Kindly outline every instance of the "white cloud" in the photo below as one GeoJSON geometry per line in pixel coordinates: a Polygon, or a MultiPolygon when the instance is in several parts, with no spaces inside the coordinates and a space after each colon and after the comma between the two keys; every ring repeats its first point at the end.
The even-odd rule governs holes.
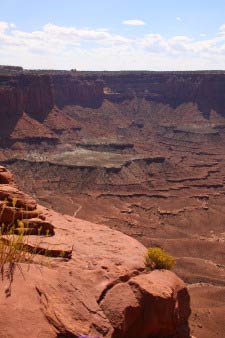
{"type": "Polygon", "coordinates": [[[149,35],[145,35],[145,36],[140,42],[140,46],[154,53],[169,51],[169,46],[167,41],[159,34],[147,34],[149,35]]]}
{"type": "Polygon", "coordinates": [[[178,16],[177,18],[176,16],[176,20],[180,22],[182,21],[182,18],[178,16]]]}
{"type": "Polygon", "coordinates": [[[5,31],[9,26],[10,25],[6,22],[4,22],[0,21],[0,34],[3,34],[5,31]]]}
{"type": "Polygon", "coordinates": [[[29,32],[17,29],[10,23],[4,22],[0,22],[0,64],[17,64],[29,68],[57,68],[68,69],[72,68],[83,69],[110,69],[114,70],[119,69],[184,69],[225,68],[225,25],[220,27],[217,34],[210,39],[202,37],[198,39],[192,39],[187,36],[175,36],[168,38],[160,34],[146,34],[141,37],[128,38],[123,35],[115,34],[104,28],[99,29],[81,28],[61,26],[49,23],[45,25],[39,30],[29,32]]]}
{"type": "Polygon", "coordinates": [[[193,40],[188,37],[184,36],[176,36],[168,40],[169,46],[170,46],[170,50],[174,52],[174,53],[185,52],[191,51],[192,41],[193,40]]]}
{"type": "Polygon", "coordinates": [[[137,26],[142,26],[146,24],[143,20],[134,19],[132,20],[126,20],[122,21],[122,24],[126,25],[137,26]]]}
{"type": "Polygon", "coordinates": [[[97,30],[87,28],[83,29],[77,29],[73,27],[69,27],[59,26],[51,24],[47,24],[42,28],[47,37],[51,39],[53,37],[64,41],[64,43],[77,44],[85,41],[101,43],[129,43],[130,40],[122,36],[109,33],[107,29],[99,29],[101,30],[95,29],[97,30]]]}
{"type": "Polygon", "coordinates": [[[225,24],[221,25],[223,26],[220,26],[219,30],[220,32],[220,34],[225,34],[225,24]]]}

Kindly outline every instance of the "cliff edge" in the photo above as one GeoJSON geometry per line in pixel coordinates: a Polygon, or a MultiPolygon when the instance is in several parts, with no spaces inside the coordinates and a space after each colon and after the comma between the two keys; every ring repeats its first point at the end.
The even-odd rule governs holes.
{"type": "MultiPolygon", "coordinates": [[[[87,336],[123,338],[168,337],[189,337],[188,319],[190,314],[189,294],[184,283],[172,272],[164,270],[158,270],[149,273],[145,271],[144,259],[145,247],[134,239],[103,225],[99,225],[57,213],[50,209],[37,205],[34,199],[20,191],[13,182],[13,176],[3,167],[0,167],[0,197],[1,215],[0,222],[9,227],[12,223],[17,224],[20,219],[24,221],[27,237],[28,248],[36,248],[36,255],[33,263],[28,264],[22,263],[15,266],[5,266],[1,280],[0,323],[0,330],[4,337],[58,338],[87,336]],[[39,257],[44,257],[41,265],[39,257]],[[41,227],[43,232],[35,231],[41,227]]],[[[5,240],[3,235],[0,240],[5,240]]]]}

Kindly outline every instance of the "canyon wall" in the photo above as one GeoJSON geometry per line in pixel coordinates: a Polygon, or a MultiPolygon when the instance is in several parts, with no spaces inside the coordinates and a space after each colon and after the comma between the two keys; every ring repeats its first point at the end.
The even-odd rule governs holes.
{"type": "Polygon", "coordinates": [[[21,75],[7,76],[1,75],[0,71],[0,112],[2,119],[4,114],[8,115],[6,117],[10,114],[20,115],[23,111],[27,112],[32,115],[37,119],[41,119],[43,115],[47,113],[53,106],[53,97],[51,87],[51,80],[49,76],[21,75]]]}
{"type": "Polygon", "coordinates": [[[197,103],[199,108],[207,118],[208,117],[211,109],[215,109],[219,113],[223,115],[225,114],[225,99],[224,95],[225,83],[225,73],[195,72],[149,72],[131,73],[106,76],[103,75],[102,78],[107,85],[112,91],[105,97],[112,99],[118,95],[125,98],[134,96],[143,97],[147,100],[168,104],[173,107],[177,107],[179,104],[190,102],[197,103]]]}
{"type": "MultiPolygon", "coordinates": [[[[42,122],[47,116],[49,112],[55,105],[61,107],[68,105],[79,105],[85,107],[97,108],[101,106],[104,99],[114,102],[121,102],[127,99],[137,98],[144,98],[149,101],[158,102],[170,105],[172,107],[176,107],[183,103],[192,102],[197,104],[204,117],[209,118],[210,110],[216,110],[220,115],[225,116],[225,98],[224,94],[225,86],[225,72],[219,72],[135,72],[52,72],[10,71],[6,74],[3,74],[0,68],[0,117],[2,121],[7,121],[11,124],[15,123],[24,111],[35,119],[42,122]]],[[[1,130],[1,136],[7,134],[5,126],[1,130]]]]}
{"type": "Polygon", "coordinates": [[[55,104],[61,107],[67,105],[78,105],[96,108],[102,104],[104,98],[103,87],[103,82],[97,79],[91,81],[79,79],[79,78],[69,75],[59,75],[52,77],[52,85],[54,100],[55,104]]]}

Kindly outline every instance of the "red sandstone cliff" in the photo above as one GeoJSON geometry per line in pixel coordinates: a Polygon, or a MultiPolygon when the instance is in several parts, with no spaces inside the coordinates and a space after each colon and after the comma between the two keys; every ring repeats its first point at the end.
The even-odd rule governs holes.
{"type": "MultiPolygon", "coordinates": [[[[56,75],[52,76],[43,74],[18,73],[2,74],[0,70],[0,117],[1,121],[0,130],[0,136],[2,139],[10,137],[25,112],[31,118],[41,123],[48,118],[49,113],[55,105],[62,106],[75,104],[95,108],[101,105],[103,100],[103,85],[102,81],[96,80],[92,81],[84,80],[80,80],[69,75],[56,75]]],[[[40,138],[42,134],[33,132],[30,137],[40,138]]],[[[35,122],[33,126],[34,131],[40,129],[44,129],[39,126],[35,122]]],[[[43,134],[44,139],[49,138],[49,132],[43,134]]],[[[23,123],[20,123],[21,127],[20,135],[23,135],[23,123]]],[[[30,135],[28,131],[27,137],[30,135]]]]}
{"type": "MultiPolygon", "coordinates": [[[[37,120],[42,122],[47,116],[55,104],[61,107],[67,105],[79,105],[85,107],[89,107],[96,108],[102,105],[104,98],[116,102],[120,102],[126,99],[131,99],[137,97],[144,98],[147,100],[168,104],[172,107],[176,107],[181,104],[190,102],[197,103],[199,109],[205,117],[209,117],[210,110],[216,110],[219,114],[224,115],[225,107],[225,98],[224,94],[225,80],[225,74],[222,72],[215,73],[205,72],[161,72],[113,72],[57,72],[53,73],[49,72],[17,72],[14,69],[14,73],[0,74],[0,116],[3,122],[7,119],[9,121],[17,119],[24,112],[37,120]]],[[[1,135],[5,134],[1,127],[1,135]]]]}
{"type": "Polygon", "coordinates": [[[54,102],[51,85],[51,78],[48,76],[39,76],[32,75],[28,76],[23,76],[18,80],[21,85],[23,94],[23,110],[37,120],[42,122],[46,116],[52,108],[54,104],[54,102]]]}
{"type": "MultiPolygon", "coordinates": [[[[35,200],[17,189],[13,182],[11,174],[4,168],[0,166],[0,224],[4,223],[8,227],[14,222],[23,220],[27,237],[26,248],[35,248],[35,264],[21,263],[12,268],[6,264],[1,272],[0,303],[0,330],[5,337],[13,337],[22,338],[26,337],[35,338],[77,337],[83,335],[93,335],[97,337],[129,338],[164,337],[189,338],[188,320],[190,313],[189,297],[185,284],[173,273],[169,271],[154,271],[149,273],[145,271],[144,261],[145,247],[130,237],[102,225],[98,225],[68,216],[63,216],[36,204],[35,200]],[[47,259],[41,264],[41,253],[47,259]],[[16,205],[13,206],[13,200],[16,196],[16,205]],[[42,231],[37,231],[40,226],[42,231]]],[[[0,240],[7,245],[11,240],[3,235],[0,240]]]]}
{"type": "Polygon", "coordinates": [[[78,105],[95,108],[100,106],[102,103],[104,94],[103,93],[103,82],[97,79],[93,80],[88,80],[84,79],[84,80],[68,75],[52,76],[52,84],[54,100],[55,104],[60,106],[69,105],[78,105]]]}
{"type": "Polygon", "coordinates": [[[148,100],[167,104],[173,107],[176,107],[181,104],[190,102],[197,103],[200,111],[208,118],[211,109],[215,110],[220,114],[224,115],[225,107],[225,98],[224,94],[225,80],[225,73],[195,72],[152,72],[114,73],[114,74],[100,75],[105,84],[108,88],[105,97],[110,100],[119,101],[123,99],[135,97],[143,97],[148,100]]]}
{"type": "Polygon", "coordinates": [[[53,106],[53,97],[51,87],[51,80],[49,76],[22,75],[8,76],[0,76],[0,111],[1,117],[4,113],[6,118],[13,114],[18,115],[23,112],[27,112],[37,119],[42,120],[42,117],[46,115],[53,106]]]}

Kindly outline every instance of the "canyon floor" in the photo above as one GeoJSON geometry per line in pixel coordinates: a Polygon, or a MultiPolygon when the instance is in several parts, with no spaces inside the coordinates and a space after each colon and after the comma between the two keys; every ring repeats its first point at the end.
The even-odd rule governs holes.
{"type": "Polygon", "coordinates": [[[33,195],[40,203],[61,213],[99,224],[103,224],[120,231],[136,239],[146,247],[160,246],[176,257],[177,264],[174,271],[187,283],[191,297],[191,328],[193,336],[200,338],[221,338],[225,336],[225,249],[225,117],[212,106],[206,114],[197,102],[181,102],[175,105],[164,102],[157,102],[138,95],[131,97],[123,97],[113,89],[106,87],[104,101],[97,107],[88,107],[83,104],[65,104],[60,107],[54,106],[41,121],[29,116],[25,112],[15,125],[11,134],[11,145],[2,147],[0,154],[1,162],[13,172],[21,189],[33,195]]]}

